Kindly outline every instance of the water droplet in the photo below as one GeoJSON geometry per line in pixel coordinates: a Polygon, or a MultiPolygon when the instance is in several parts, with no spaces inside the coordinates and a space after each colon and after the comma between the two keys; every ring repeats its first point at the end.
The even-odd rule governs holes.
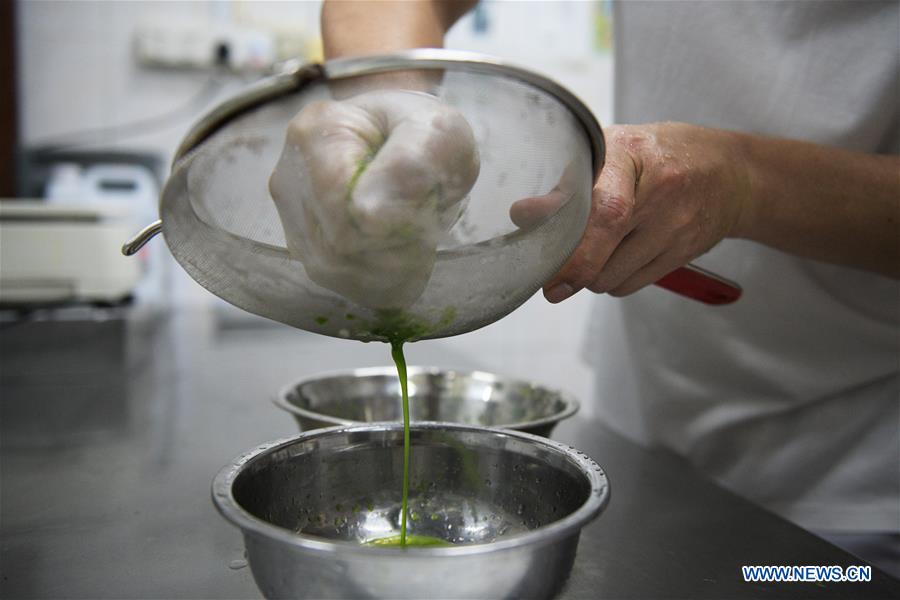
{"type": "Polygon", "coordinates": [[[525,510],[524,504],[519,504],[517,510],[517,515],[522,515],[524,512],[524,508],[525,510]]]}
{"type": "Polygon", "coordinates": [[[238,570],[246,567],[248,563],[243,559],[236,559],[231,561],[228,565],[230,569],[234,570],[238,570]]]}

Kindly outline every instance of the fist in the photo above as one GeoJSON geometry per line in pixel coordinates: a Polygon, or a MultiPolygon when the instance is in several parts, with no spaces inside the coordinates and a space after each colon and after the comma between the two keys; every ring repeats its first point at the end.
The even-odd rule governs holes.
{"type": "Polygon", "coordinates": [[[369,308],[401,308],[412,304],[421,295],[432,272],[438,241],[454,224],[479,173],[480,161],[473,133],[462,113],[429,95],[417,92],[391,90],[369,92],[344,101],[317,101],[306,106],[289,122],[284,149],[268,184],[281,220],[289,253],[303,264],[312,281],[369,308]]]}

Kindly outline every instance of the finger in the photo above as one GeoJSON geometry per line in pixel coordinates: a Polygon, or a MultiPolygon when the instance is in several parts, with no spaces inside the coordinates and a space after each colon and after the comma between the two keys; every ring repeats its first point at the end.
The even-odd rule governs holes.
{"type": "Polygon", "coordinates": [[[566,166],[555,188],[546,194],[522,199],[513,203],[510,209],[510,217],[514,224],[523,229],[533,228],[557,212],[565,203],[571,199],[574,190],[578,188],[577,182],[579,170],[575,167],[577,162],[573,161],[566,166]]]}
{"type": "Polygon", "coordinates": [[[639,228],[634,230],[620,243],[596,277],[587,287],[591,291],[595,293],[605,293],[618,287],[636,273],[655,260],[662,252],[666,245],[666,240],[656,232],[650,232],[639,228]]]}
{"type": "Polygon", "coordinates": [[[566,201],[568,197],[557,188],[544,195],[522,199],[513,203],[509,212],[512,222],[521,229],[529,229],[535,227],[557,212],[566,201]]]}
{"type": "Polygon", "coordinates": [[[592,283],[600,272],[615,249],[634,226],[633,218],[635,199],[635,186],[640,174],[637,162],[623,149],[611,148],[597,185],[594,189],[592,206],[587,226],[581,240],[572,255],[559,271],[544,287],[545,298],[552,303],[560,302],[592,283]]]}
{"type": "Polygon", "coordinates": [[[632,274],[626,279],[615,287],[608,290],[609,295],[619,297],[629,295],[649,285],[654,283],[676,269],[684,265],[686,261],[680,260],[675,256],[670,253],[660,255],[643,267],[632,274]]]}

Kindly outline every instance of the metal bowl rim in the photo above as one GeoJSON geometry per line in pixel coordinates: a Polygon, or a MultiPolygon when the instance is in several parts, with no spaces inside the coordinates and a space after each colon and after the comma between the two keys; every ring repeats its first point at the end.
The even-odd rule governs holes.
{"type": "MultiPolygon", "coordinates": [[[[224,518],[241,529],[244,535],[251,534],[301,549],[333,554],[344,553],[390,557],[408,556],[408,549],[367,546],[357,542],[334,540],[300,534],[269,523],[249,513],[235,499],[232,490],[234,480],[253,462],[268,454],[306,439],[346,432],[379,432],[403,429],[401,424],[393,422],[383,422],[362,425],[342,426],[317,429],[265,443],[240,455],[218,472],[212,483],[212,500],[217,509],[224,518]]],[[[411,426],[411,430],[422,429],[472,431],[480,433],[519,438],[559,452],[576,465],[591,487],[588,497],[582,505],[564,518],[530,531],[510,536],[494,542],[446,547],[423,547],[414,549],[418,556],[468,556],[493,553],[523,547],[543,545],[556,542],[576,534],[606,508],[610,497],[610,485],[605,471],[593,460],[571,446],[539,436],[519,431],[468,425],[428,422],[417,422],[411,426]]]]}
{"type": "MultiPolygon", "coordinates": [[[[496,424],[489,427],[518,430],[527,429],[558,423],[574,415],[580,408],[580,403],[574,396],[564,390],[552,388],[520,379],[507,377],[483,371],[421,366],[407,366],[407,373],[409,377],[422,374],[437,375],[452,373],[491,383],[499,381],[515,384],[522,384],[556,394],[563,403],[563,409],[557,413],[535,420],[509,424],[496,424]]],[[[348,377],[397,376],[396,366],[377,366],[346,370],[331,371],[304,378],[282,387],[272,401],[278,407],[294,415],[335,425],[345,425],[366,424],[369,422],[344,419],[296,406],[288,400],[289,394],[305,385],[325,379],[348,377]]],[[[427,421],[414,421],[418,423],[427,421]]]]}

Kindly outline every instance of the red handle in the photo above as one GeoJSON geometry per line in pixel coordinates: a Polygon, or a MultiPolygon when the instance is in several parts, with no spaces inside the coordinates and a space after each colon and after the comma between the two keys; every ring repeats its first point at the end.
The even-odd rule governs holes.
{"type": "Polygon", "coordinates": [[[656,285],[673,292],[710,305],[723,305],[732,303],[739,299],[742,293],[741,287],[736,283],[705,270],[692,264],[674,270],[654,283],[656,285]]]}

